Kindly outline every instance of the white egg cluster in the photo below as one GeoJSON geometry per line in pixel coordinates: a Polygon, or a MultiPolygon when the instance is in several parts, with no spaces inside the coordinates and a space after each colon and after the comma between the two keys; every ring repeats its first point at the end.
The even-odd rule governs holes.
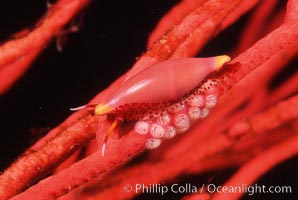
{"type": "Polygon", "coordinates": [[[136,122],[134,129],[138,134],[148,134],[148,138],[146,142],[146,149],[154,149],[158,147],[161,143],[163,139],[170,139],[174,137],[178,133],[182,133],[187,131],[195,120],[202,119],[208,116],[210,108],[214,107],[217,102],[217,96],[213,94],[207,95],[192,95],[188,98],[183,101],[172,105],[166,108],[167,112],[160,112],[159,117],[149,120],[150,116],[144,116],[144,119],[136,122]]]}

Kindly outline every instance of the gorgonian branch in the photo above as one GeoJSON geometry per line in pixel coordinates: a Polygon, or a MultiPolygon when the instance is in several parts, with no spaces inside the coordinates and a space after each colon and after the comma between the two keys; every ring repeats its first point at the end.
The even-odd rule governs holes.
{"type": "MultiPolygon", "coordinates": [[[[15,195],[44,176],[80,147],[84,145],[95,137],[96,128],[99,123],[99,132],[97,140],[102,141],[105,133],[111,124],[105,117],[94,117],[84,110],[74,114],[52,131],[29,150],[2,174],[0,178],[0,197],[4,199],[15,195]]],[[[181,57],[193,55],[209,40],[216,34],[246,12],[248,5],[252,6],[257,2],[233,0],[229,1],[209,1],[198,7],[152,46],[137,62],[131,70],[116,81],[107,89],[94,98],[90,103],[96,103],[100,102],[124,81],[140,71],[160,61],[174,57],[181,57]]],[[[65,169],[59,173],[44,179],[17,196],[13,199],[44,198],[55,198],[60,196],[96,177],[102,179],[116,168],[122,165],[132,158],[144,151],[144,145],[146,138],[131,131],[126,131],[125,135],[120,139],[113,136],[109,139],[107,149],[104,158],[98,151],[65,169]]],[[[194,163],[217,154],[223,150],[231,147],[236,142],[223,134],[223,127],[214,128],[213,133],[206,137],[206,135],[214,123],[207,119],[188,132],[186,137],[180,137],[175,146],[170,146],[171,142],[168,143],[169,151],[160,150],[160,159],[165,161],[152,166],[149,171],[154,180],[163,181],[179,175],[182,171],[190,168],[194,163]],[[177,168],[168,171],[164,173],[156,174],[156,167],[165,167],[170,163],[176,163],[177,168]],[[194,149],[201,154],[197,155],[190,154],[186,156],[181,156],[194,149]],[[196,142],[192,144],[188,141],[200,141],[204,141],[201,146],[196,142]],[[179,165],[182,161],[183,165],[179,165]]],[[[235,86],[250,73],[257,68],[267,64],[270,60],[284,52],[293,45],[297,44],[298,32],[298,25],[291,15],[282,25],[261,39],[251,47],[232,60],[232,68],[227,68],[212,76],[210,80],[216,82],[216,88],[221,91],[220,95],[226,95],[229,89],[235,86]]],[[[211,119],[219,122],[224,113],[229,113],[238,103],[231,103],[229,108],[222,112],[214,112],[211,119]]],[[[105,197],[119,190],[123,181],[113,187],[98,197],[105,197]]],[[[127,198],[136,195],[131,193],[120,194],[119,198],[127,198]]],[[[148,184],[153,181],[147,176],[142,178],[143,182],[148,184]]],[[[137,180],[131,178],[132,183],[137,180]]],[[[295,7],[292,3],[289,8],[295,7]]],[[[155,158],[153,152],[151,158],[155,158]]],[[[142,167],[148,167],[145,163],[142,167]]]]}
{"type": "Polygon", "coordinates": [[[34,30],[21,37],[11,40],[0,46],[0,96],[4,93],[13,85],[16,80],[20,78],[23,74],[30,66],[30,65],[51,40],[60,33],[65,25],[91,1],[87,0],[60,0],[54,5],[49,8],[47,13],[37,24],[34,30]]]}

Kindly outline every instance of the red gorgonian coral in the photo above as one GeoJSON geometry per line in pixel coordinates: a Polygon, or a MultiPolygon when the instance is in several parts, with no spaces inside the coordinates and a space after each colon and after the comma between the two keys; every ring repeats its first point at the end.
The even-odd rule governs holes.
{"type": "MultiPolygon", "coordinates": [[[[230,65],[210,75],[207,81],[214,81],[219,97],[218,102],[207,118],[197,121],[187,132],[177,135],[174,139],[164,142],[157,150],[145,151],[146,136],[137,134],[133,129],[133,122],[123,122],[118,129],[118,134],[112,134],[107,143],[105,155],[101,156],[101,147],[103,139],[112,122],[105,116],[94,116],[87,108],[74,113],[59,125],[51,130],[28,149],[6,169],[0,175],[0,199],[123,199],[155,197],[159,198],[188,199],[240,199],[246,192],[233,192],[231,188],[255,185],[259,178],[279,163],[297,155],[298,150],[297,121],[298,109],[296,57],[298,50],[298,0],[283,1],[267,0],[262,1],[252,0],[185,0],[178,3],[161,19],[148,39],[148,50],[139,57],[131,69],[91,100],[90,104],[100,103],[128,79],[143,70],[155,64],[169,59],[202,56],[206,55],[209,47],[213,56],[218,53],[231,55],[230,65]],[[209,189],[215,184],[231,189],[227,193],[220,189],[215,193],[209,189]],[[239,35],[231,35],[228,42],[223,39],[217,41],[221,36],[232,33],[239,35]],[[226,176],[220,180],[216,180],[219,169],[226,176]],[[216,50],[211,48],[210,43],[217,45],[216,50]],[[174,188],[180,185],[184,192],[174,188]],[[162,195],[162,189],[171,189],[162,195]],[[137,189],[137,185],[144,189],[137,189]]],[[[5,108],[5,97],[12,94],[8,90],[24,73],[54,37],[63,42],[67,33],[77,30],[78,22],[73,22],[74,17],[81,19],[77,14],[90,11],[84,8],[90,4],[90,8],[97,3],[87,0],[59,0],[48,7],[46,13],[33,28],[22,31],[0,46],[0,90],[5,108]]],[[[272,195],[283,195],[287,198],[293,197],[293,185],[274,190],[272,195]]],[[[21,108],[27,105],[17,98],[18,107],[8,108],[25,118],[28,113],[24,113],[21,108]]],[[[95,83],[105,74],[92,75],[93,71],[87,71],[89,80],[93,78],[95,83]]],[[[3,123],[13,119],[13,124],[18,124],[17,119],[4,115],[3,123]]],[[[108,46],[113,47],[107,35],[101,34],[101,40],[108,40],[108,46]]],[[[77,69],[68,68],[69,76],[77,69]]],[[[109,13],[117,15],[117,8],[109,13]]],[[[51,77],[51,84],[55,84],[55,77],[51,77]]],[[[68,55],[66,50],[60,56],[68,55]]],[[[105,25],[100,24],[100,28],[104,29],[105,25]]],[[[116,62],[110,57],[111,64],[116,62]]],[[[74,103],[68,103],[70,108],[74,103]]],[[[123,47],[122,54],[126,53],[123,47]]],[[[38,76],[45,77],[44,73],[38,76]]],[[[88,23],[84,28],[88,29],[88,23]]]]}

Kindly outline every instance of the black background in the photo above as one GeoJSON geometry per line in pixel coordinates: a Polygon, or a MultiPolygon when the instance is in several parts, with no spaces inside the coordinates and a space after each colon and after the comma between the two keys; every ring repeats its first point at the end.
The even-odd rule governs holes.
{"type": "MultiPolygon", "coordinates": [[[[68,35],[68,42],[61,53],[57,52],[55,40],[49,44],[27,72],[13,87],[0,98],[0,122],[1,126],[0,153],[0,171],[16,159],[18,155],[49,130],[60,123],[71,114],[69,107],[81,105],[87,102],[108,85],[131,67],[137,57],[146,51],[146,42],[149,34],[165,12],[179,1],[173,0],[162,1],[158,0],[144,1],[93,1],[85,12],[83,26],[79,33],[68,35]]],[[[23,1],[12,0],[1,3],[0,10],[0,41],[3,42],[11,38],[13,34],[27,27],[32,27],[37,20],[46,12],[46,1],[27,0],[23,1]]],[[[268,173],[258,183],[268,185],[291,185],[296,195],[297,193],[294,186],[297,181],[297,158],[284,163],[268,173]]],[[[234,25],[209,44],[200,55],[205,56],[217,55],[225,52],[234,45],[231,41],[235,41],[248,16],[244,16],[241,21],[234,25]]],[[[274,199],[278,197],[285,199],[295,199],[294,194],[285,196],[269,195],[254,195],[253,199],[274,199]]],[[[252,199],[248,196],[244,199],[252,199]]],[[[172,199],[179,198],[171,196],[172,199]]],[[[147,198],[142,195],[142,199],[147,198]]]]}

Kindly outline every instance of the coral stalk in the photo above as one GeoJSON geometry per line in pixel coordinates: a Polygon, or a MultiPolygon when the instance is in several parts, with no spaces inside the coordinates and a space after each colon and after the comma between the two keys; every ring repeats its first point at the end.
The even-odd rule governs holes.
{"type": "Polygon", "coordinates": [[[89,0],[60,0],[54,5],[50,7],[47,13],[40,22],[38,22],[35,29],[24,36],[7,42],[0,46],[0,96],[7,91],[12,85],[30,66],[36,57],[54,37],[58,35],[65,25],[81,10],[89,3],[89,0]]]}
{"type": "MultiPolygon", "coordinates": [[[[233,175],[224,185],[231,186],[239,186],[244,183],[250,185],[251,185],[263,174],[268,171],[279,163],[289,158],[298,154],[298,135],[291,138],[265,151],[261,154],[257,156],[240,168],[238,172],[233,175]],[[266,165],[263,164],[266,163],[266,165]]],[[[217,193],[211,198],[214,200],[228,199],[233,200],[239,199],[244,193],[217,193]]]]}
{"type": "MultiPolygon", "coordinates": [[[[142,156],[146,161],[119,168],[144,151],[147,137],[135,133],[132,129],[133,124],[124,122],[120,128],[121,135],[114,134],[109,138],[104,158],[98,150],[74,163],[74,159],[79,158],[79,149],[88,145],[96,137],[100,149],[105,135],[112,122],[104,116],[93,116],[88,109],[76,112],[29,149],[5,171],[0,175],[0,199],[47,199],[60,198],[71,199],[79,196],[85,199],[119,199],[136,197],[137,193],[123,191],[124,184],[142,183],[148,185],[154,182],[161,183],[169,183],[184,173],[192,174],[214,169],[243,165],[240,169],[226,184],[238,184],[244,181],[250,184],[275,165],[292,156],[297,154],[297,135],[289,127],[296,127],[298,112],[297,108],[298,97],[293,95],[297,92],[297,74],[293,75],[279,87],[269,90],[270,81],[287,63],[297,55],[298,34],[297,11],[297,1],[289,1],[285,22],[248,48],[248,44],[241,43],[246,49],[221,70],[213,73],[204,80],[200,88],[206,88],[211,85],[219,92],[218,106],[211,112],[209,117],[197,123],[187,132],[170,141],[166,142],[162,148],[142,156]],[[67,158],[71,158],[64,165],[62,164],[67,158]],[[226,161],[236,161],[235,165],[226,161]],[[262,79],[257,85],[254,81],[262,79]],[[255,171],[256,166],[259,170],[255,171]]],[[[122,84],[131,77],[150,66],[164,60],[194,55],[210,40],[230,25],[246,12],[256,6],[258,1],[248,1],[231,0],[227,1],[211,0],[201,4],[200,0],[186,9],[184,3],[179,4],[173,12],[181,12],[180,22],[154,43],[150,49],[140,57],[130,70],[88,103],[95,104],[102,102],[122,84]]],[[[6,43],[0,49],[0,71],[0,77],[7,66],[26,67],[39,53],[50,39],[58,33],[71,16],[79,11],[89,1],[79,1],[61,0],[57,4],[40,23],[39,27],[23,38],[6,43]],[[35,45],[28,44],[40,34],[40,39],[35,45]],[[68,12],[63,11],[57,8],[69,9],[68,12]],[[23,55],[23,60],[18,59],[23,55]]],[[[156,39],[168,26],[159,26],[156,30],[158,34],[153,34],[152,38],[156,39]]],[[[267,1],[259,9],[272,10],[273,6],[267,1]]],[[[204,194],[196,197],[207,199],[213,195],[204,194]]],[[[258,39],[260,33],[255,33],[250,42],[258,39]]],[[[241,194],[228,196],[236,200],[241,194]]],[[[164,20],[168,20],[174,16],[167,15],[164,20]]],[[[214,198],[227,198],[217,194],[214,198]]],[[[249,30],[254,27],[254,23],[247,29],[249,30]]],[[[264,13],[262,20],[269,14],[264,13]]],[[[18,70],[19,76],[23,72],[18,70]]]]}
{"type": "MultiPolygon", "coordinates": [[[[120,164],[123,164],[125,160],[129,159],[133,155],[143,150],[142,145],[144,141],[142,137],[138,139],[134,133],[130,132],[126,137],[121,139],[120,141],[116,140],[111,140],[108,144],[107,154],[102,160],[97,157],[98,161],[92,161],[92,159],[83,160],[76,165],[67,169],[59,174],[48,178],[41,182],[36,185],[20,195],[16,198],[22,198],[33,196],[41,198],[39,191],[44,184],[47,183],[47,185],[53,185],[56,180],[67,180],[66,176],[70,174],[76,174],[80,171],[81,176],[77,178],[75,182],[71,181],[73,180],[66,181],[61,185],[55,185],[58,186],[52,189],[50,188],[43,192],[42,195],[44,196],[48,194],[47,198],[57,197],[57,195],[61,195],[68,191],[64,188],[73,188],[84,182],[92,177],[96,177],[106,175],[107,168],[102,168],[104,166],[111,170],[120,164]],[[91,167],[91,171],[87,170],[84,174],[81,166],[92,166],[95,165],[98,167],[91,167]],[[134,147],[130,149],[125,148],[128,151],[122,151],[124,146],[134,147]],[[102,167],[97,166],[100,161],[102,163],[102,167]],[[114,158],[126,158],[116,161],[118,160],[114,158]],[[114,155],[111,158],[110,155],[114,155]]],[[[258,42],[253,48],[256,48],[260,51],[264,52],[263,56],[258,56],[254,62],[249,63],[242,58],[247,58],[247,55],[251,55],[257,51],[249,50],[244,53],[234,60],[241,61],[244,65],[244,74],[245,74],[252,70],[256,67],[265,62],[276,53],[287,47],[291,43],[296,41],[296,34],[287,34],[287,37],[284,36],[285,32],[283,30],[284,26],[281,27],[258,42]],[[268,38],[274,37],[276,38],[280,38],[281,43],[277,49],[272,46],[268,48],[267,45],[273,45],[268,38]],[[262,48],[269,49],[270,51],[262,51],[262,48]],[[242,62],[241,57],[243,60],[242,62]]],[[[212,140],[212,147],[216,147],[216,149],[210,150],[218,152],[218,147],[225,148],[228,143],[221,141],[216,145],[212,140]]],[[[220,87],[229,88],[236,82],[232,81],[224,84],[218,86],[220,87]]],[[[205,153],[208,155],[212,154],[209,150],[205,153]]],[[[97,153],[92,156],[99,156],[97,153]]],[[[295,29],[297,27],[293,25],[295,29]]]]}

